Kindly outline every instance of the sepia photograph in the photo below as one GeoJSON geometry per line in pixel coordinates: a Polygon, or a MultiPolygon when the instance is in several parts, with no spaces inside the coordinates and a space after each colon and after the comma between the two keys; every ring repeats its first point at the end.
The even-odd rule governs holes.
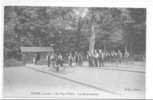
{"type": "Polygon", "coordinates": [[[3,46],[4,51],[3,58],[3,98],[73,98],[90,98],[113,99],[111,98],[120,99],[144,99],[146,91],[145,85],[146,67],[146,8],[102,7],[84,7],[42,6],[4,6],[4,28],[3,37],[4,35],[3,46]]]}

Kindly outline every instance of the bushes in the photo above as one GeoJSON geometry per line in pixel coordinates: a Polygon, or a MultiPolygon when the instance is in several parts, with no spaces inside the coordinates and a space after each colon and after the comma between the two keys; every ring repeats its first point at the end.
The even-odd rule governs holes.
{"type": "Polygon", "coordinates": [[[137,54],[130,56],[128,60],[131,61],[145,61],[145,59],[146,59],[144,55],[137,55],[139,54],[135,55],[137,54]]]}
{"type": "Polygon", "coordinates": [[[13,58],[9,59],[4,60],[4,65],[5,67],[16,66],[23,66],[24,65],[22,61],[17,60],[13,58]]]}

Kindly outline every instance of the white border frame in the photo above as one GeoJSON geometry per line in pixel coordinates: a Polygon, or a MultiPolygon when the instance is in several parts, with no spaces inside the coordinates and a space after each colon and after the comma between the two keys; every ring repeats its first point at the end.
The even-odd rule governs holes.
{"type": "MultiPolygon", "coordinates": [[[[0,46],[1,50],[0,55],[1,59],[0,57],[1,64],[0,62],[1,67],[0,68],[0,72],[2,75],[2,77],[0,77],[0,87],[1,91],[0,96],[2,99],[2,95],[3,77],[3,42],[4,40],[3,35],[4,37],[3,29],[4,31],[3,27],[4,23],[3,24],[4,18],[4,6],[57,6],[74,7],[124,7],[131,8],[129,7],[136,8],[146,8],[147,10],[147,19],[146,26],[147,24],[146,40],[147,45],[146,50],[146,88],[146,98],[149,99],[153,98],[153,78],[153,52],[152,54],[153,48],[153,44],[152,46],[153,38],[153,1],[149,0],[49,0],[51,1],[47,0],[6,0],[4,1],[0,1],[0,9],[1,13],[0,18],[0,23],[1,21],[0,27],[1,33],[0,37],[1,41],[0,46]]],[[[25,98],[21,98],[19,99],[23,99],[25,98]]],[[[34,99],[38,99],[40,98],[36,98],[34,99]]],[[[31,99],[30,97],[29,99],[31,99]]]]}

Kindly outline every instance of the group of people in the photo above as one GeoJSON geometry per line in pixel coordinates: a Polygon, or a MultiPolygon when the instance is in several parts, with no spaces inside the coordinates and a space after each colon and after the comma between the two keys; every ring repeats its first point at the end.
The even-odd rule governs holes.
{"type": "Polygon", "coordinates": [[[104,66],[104,62],[110,62],[108,63],[117,62],[122,63],[122,61],[128,59],[129,55],[129,53],[130,52],[126,51],[124,53],[119,50],[117,51],[114,50],[110,51],[99,49],[100,50],[95,50],[93,54],[92,55],[89,51],[87,56],[88,60],[90,66],[100,67],[104,66]]]}
{"type": "Polygon", "coordinates": [[[52,66],[53,64],[53,67],[57,66],[61,66],[62,68],[63,64],[64,63],[68,63],[70,67],[71,66],[72,66],[73,63],[80,65],[82,64],[83,60],[83,55],[82,57],[81,53],[76,52],[74,53],[70,52],[70,53],[65,54],[65,56],[61,53],[49,53],[47,57],[48,65],[49,68],[51,64],[52,66]]]}
{"type": "Polygon", "coordinates": [[[72,67],[74,65],[72,64],[82,65],[84,60],[88,61],[89,65],[89,66],[98,67],[103,67],[105,62],[109,62],[110,63],[115,62],[122,63],[123,60],[128,58],[129,57],[129,53],[128,51],[122,52],[119,50],[115,51],[115,50],[110,51],[99,49],[100,50],[95,50],[93,54],[92,54],[89,52],[86,53],[74,52],[73,53],[71,52],[65,54],[59,53],[49,53],[47,57],[48,65],[49,68],[51,64],[53,67],[57,67],[58,66],[63,67],[63,63],[67,63],[68,65],[72,67]]]}
{"type": "Polygon", "coordinates": [[[67,59],[66,57],[67,62],[71,67],[73,63],[80,65],[82,65],[83,61],[83,55],[79,52],[75,52],[74,54],[71,52],[67,54],[67,59]]]}
{"type": "Polygon", "coordinates": [[[48,65],[48,67],[50,67],[51,63],[54,68],[56,64],[58,66],[63,66],[63,56],[60,54],[49,53],[47,57],[48,65]]]}

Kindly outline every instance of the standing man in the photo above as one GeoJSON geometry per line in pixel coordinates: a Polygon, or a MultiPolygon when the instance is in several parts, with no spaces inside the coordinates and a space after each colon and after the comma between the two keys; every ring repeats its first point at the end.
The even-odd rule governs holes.
{"type": "Polygon", "coordinates": [[[124,61],[127,62],[130,54],[129,53],[127,50],[124,52],[124,61]]]}
{"type": "Polygon", "coordinates": [[[78,63],[78,52],[75,52],[74,56],[74,60],[77,65],[78,63]]]}
{"type": "Polygon", "coordinates": [[[102,50],[100,54],[100,58],[101,64],[100,62],[100,67],[103,67],[104,65],[105,52],[103,51],[102,50]]]}
{"type": "Polygon", "coordinates": [[[122,62],[122,57],[123,55],[121,51],[119,49],[117,53],[118,53],[118,60],[121,65],[122,62]]]}
{"type": "Polygon", "coordinates": [[[57,57],[57,66],[63,67],[63,57],[61,53],[59,53],[57,57]]]}
{"type": "Polygon", "coordinates": [[[88,62],[90,67],[94,65],[92,65],[92,60],[90,52],[88,50],[87,55],[88,62]]]}
{"type": "Polygon", "coordinates": [[[98,67],[98,53],[96,49],[95,51],[94,54],[95,52],[94,57],[94,63],[95,67],[98,67]]]}
{"type": "Polygon", "coordinates": [[[37,64],[37,63],[40,59],[40,54],[38,53],[37,52],[36,57],[35,64],[37,64]]]}
{"type": "Polygon", "coordinates": [[[48,65],[48,67],[50,67],[51,59],[51,53],[49,53],[47,57],[48,65]]]}
{"type": "Polygon", "coordinates": [[[83,59],[82,54],[80,52],[78,55],[79,63],[79,65],[82,65],[83,59]]]}
{"type": "Polygon", "coordinates": [[[70,66],[72,66],[73,58],[72,53],[69,53],[68,57],[69,65],[70,66]]]}
{"type": "Polygon", "coordinates": [[[99,53],[98,59],[99,67],[102,67],[103,66],[103,62],[102,51],[100,48],[98,53],[99,53]]]}

